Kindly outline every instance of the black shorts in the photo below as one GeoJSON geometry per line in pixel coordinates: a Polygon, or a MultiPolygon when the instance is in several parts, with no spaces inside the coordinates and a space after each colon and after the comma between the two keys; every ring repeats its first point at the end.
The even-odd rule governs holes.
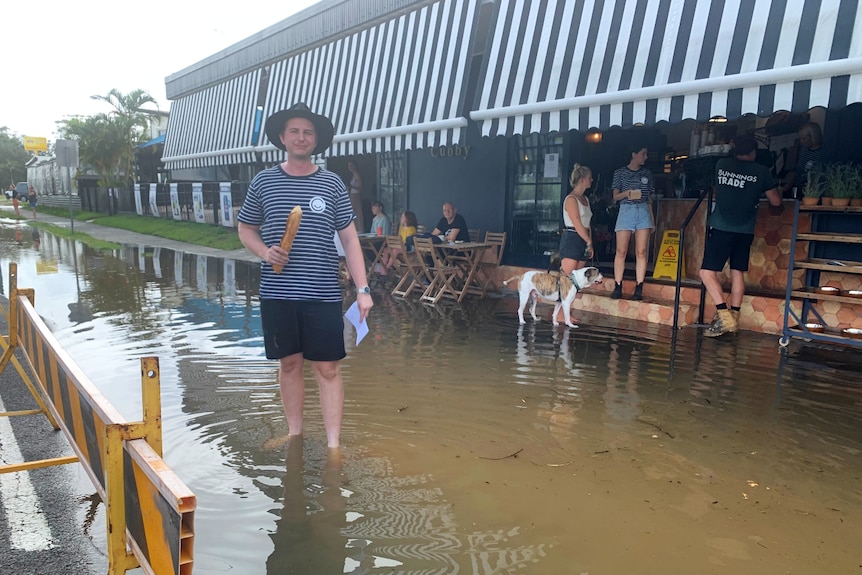
{"type": "Polygon", "coordinates": [[[344,327],[341,302],[298,301],[263,299],[260,303],[261,315],[266,355],[267,359],[279,359],[300,352],[308,361],[338,361],[346,356],[343,333],[344,327]]]}
{"type": "Polygon", "coordinates": [[[749,270],[750,249],[754,238],[754,234],[747,234],[725,231],[711,228],[707,237],[702,269],[719,272],[723,270],[725,263],[730,259],[730,269],[744,272],[749,270]]]}
{"type": "Polygon", "coordinates": [[[576,231],[567,230],[564,231],[560,241],[559,249],[560,257],[580,261],[587,261],[588,259],[585,254],[587,246],[586,242],[580,236],[576,231]]]}

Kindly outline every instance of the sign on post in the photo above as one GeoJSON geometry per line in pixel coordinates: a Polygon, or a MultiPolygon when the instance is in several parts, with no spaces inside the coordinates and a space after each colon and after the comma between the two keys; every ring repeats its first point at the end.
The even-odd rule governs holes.
{"type": "Polygon", "coordinates": [[[47,152],[47,139],[43,137],[24,136],[23,141],[24,147],[26,151],[39,152],[47,152]]]}
{"type": "Polygon", "coordinates": [[[55,154],[58,167],[64,167],[77,168],[79,163],[78,146],[78,142],[75,140],[61,140],[63,139],[55,141],[55,154]]]}

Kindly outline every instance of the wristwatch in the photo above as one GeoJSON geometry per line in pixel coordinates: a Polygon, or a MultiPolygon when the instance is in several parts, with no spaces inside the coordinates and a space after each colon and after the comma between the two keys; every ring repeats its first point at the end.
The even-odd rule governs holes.
{"type": "Polygon", "coordinates": [[[369,294],[370,296],[371,291],[369,286],[363,286],[365,287],[357,288],[355,293],[360,294],[369,294]]]}

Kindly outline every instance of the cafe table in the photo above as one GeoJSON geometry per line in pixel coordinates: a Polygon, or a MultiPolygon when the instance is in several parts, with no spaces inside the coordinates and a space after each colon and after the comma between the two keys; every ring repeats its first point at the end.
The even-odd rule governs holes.
{"type": "Polygon", "coordinates": [[[485,250],[492,247],[494,243],[482,242],[442,242],[433,246],[443,253],[446,262],[461,269],[461,285],[457,292],[457,301],[461,302],[469,294],[483,296],[484,294],[477,272],[485,250]]]}
{"type": "Polygon", "coordinates": [[[368,274],[372,273],[377,263],[382,263],[382,258],[385,246],[385,236],[379,235],[372,233],[358,233],[360,244],[368,266],[368,274]]]}

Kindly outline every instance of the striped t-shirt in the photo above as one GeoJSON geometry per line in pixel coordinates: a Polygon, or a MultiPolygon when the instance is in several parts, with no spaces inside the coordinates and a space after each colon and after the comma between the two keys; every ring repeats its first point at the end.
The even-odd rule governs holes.
{"type": "Polygon", "coordinates": [[[631,170],[625,166],[614,171],[612,182],[612,189],[623,191],[634,189],[640,189],[642,193],[641,198],[637,200],[622,199],[621,204],[625,204],[646,203],[650,201],[651,196],[655,194],[655,188],[652,173],[647,169],[643,167],[636,171],[631,170]]]}
{"type": "Polygon", "coordinates": [[[338,278],[339,261],[333,238],[335,232],[348,226],[355,217],[343,181],[335,174],[322,168],[308,176],[291,176],[285,173],[280,164],[259,173],[251,182],[246,198],[237,216],[239,222],[260,227],[261,237],[267,246],[280,244],[289,213],[298,204],[304,212],[296,237],[289,253],[289,261],[280,274],[275,274],[270,263],[261,262],[260,299],[308,300],[332,302],[342,301],[338,278]]]}

